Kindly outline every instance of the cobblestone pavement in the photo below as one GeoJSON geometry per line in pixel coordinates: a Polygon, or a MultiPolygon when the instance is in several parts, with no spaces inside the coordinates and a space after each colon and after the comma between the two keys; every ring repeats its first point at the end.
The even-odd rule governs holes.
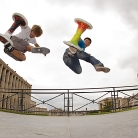
{"type": "Polygon", "coordinates": [[[80,116],[69,116],[71,117],[63,116],[42,116],[26,115],[14,114],[10,113],[0,112],[0,138],[138,138],[138,111],[137,109],[135,110],[128,111],[117,113],[108,114],[102,115],[80,116]]]}

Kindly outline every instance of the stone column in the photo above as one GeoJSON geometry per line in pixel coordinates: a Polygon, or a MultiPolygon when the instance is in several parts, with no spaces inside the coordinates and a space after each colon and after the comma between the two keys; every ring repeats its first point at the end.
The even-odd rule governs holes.
{"type": "Polygon", "coordinates": [[[3,65],[1,77],[1,88],[4,88],[0,90],[2,91],[0,92],[3,92],[2,94],[3,100],[2,105],[3,103],[3,108],[6,108],[6,99],[4,99],[8,96],[6,95],[8,94],[4,93],[5,89],[4,91],[5,85],[5,77],[6,73],[6,69],[3,65]]]}
{"type": "MultiPolygon", "coordinates": [[[[8,88],[11,89],[12,89],[13,76],[13,74],[14,73],[10,72],[9,79],[9,84],[8,88]]],[[[10,98],[10,105],[11,103],[10,109],[14,109],[13,108],[14,103],[13,102],[14,96],[11,95],[13,95],[15,94],[12,94],[12,90],[9,90],[10,93],[11,91],[10,95],[11,97],[10,98]]]]}
{"type": "MultiPolygon", "coordinates": [[[[0,83],[1,85],[2,77],[2,72],[3,66],[0,62],[0,83]]],[[[0,109],[2,106],[2,102],[1,99],[2,101],[2,97],[1,88],[0,90],[0,109]]]]}
{"type": "MultiPolygon", "coordinates": [[[[14,97],[14,104],[15,108],[18,108],[18,98],[17,93],[14,97]]],[[[14,89],[15,89],[16,77],[16,76],[17,75],[13,74],[12,87],[14,89]]],[[[17,92],[16,91],[16,90],[12,90],[12,92],[17,92]]],[[[15,93],[12,94],[14,95],[15,93]]]]}
{"type": "MultiPolygon", "coordinates": [[[[6,90],[5,88],[6,92],[11,92],[8,90],[9,86],[9,80],[10,76],[10,72],[7,68],[5,78],[5,86],[6,90]]],[[[10,100],[9,96],[12,94],[8,93],[7,94],[7,107],[6,105],[7,109],[10,109],[10,100]]]]}
{"type": "Polygon", "coordinates": [[[9,86],[9,88],[12,88],[13,78],[13,73],[10,73],[9,86]]]}
{"type": "Polygon", "coordinates": [[[8,70],[6,70],[5,81],[5,88],[8,88],[9,86],[10,73],[10,71],[8,70]]]}
{"type": "Polygon", "coordinates": [[[0,78],[1,78],[3,67],[3,66],[0,62],[0,78]]]}
{"type": "Polygon", "coordinates": [[[5,78],[6,72],[6,68],[3,67],[1,77],[1,88],[5,88],[5,78]]]}

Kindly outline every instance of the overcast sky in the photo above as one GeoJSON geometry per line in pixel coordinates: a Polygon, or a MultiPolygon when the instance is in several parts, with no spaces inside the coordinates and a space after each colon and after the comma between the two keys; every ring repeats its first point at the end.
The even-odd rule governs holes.
{"type": "MultiPolygon", "coordinates": [[[[0,7],[1,13],[0,11],[1,22],[0,27],[1,33],[5,33],[13,23],[12,18],[12,13],[17,12],[23,14],[28,20],[30,28],[33,24],[37,24],[41,26],[44,32],[42,36],[37,39],[38,44],[43,47],[48,47],[52,52],[45,57],[41,54],[26,53],[27,60],[22,62],[18,62],[6,55],[3,51],[3,45],[1,42],[0,58],[6,62],[10,67],[31,84],[32,84],[32,88],[55,88],[84,88],[103,87],[116,86],[133,85],[137,85],[138,81],[137,75],[138,71],[138,1],[136,0],[90,0],[76,0],[78,1],[70,0],[26,0],[22,1],[16,0],[5,0],[1,2],[0,7]],[[92,45],[85,50],[90,54],[100,60],[103,64],[111,69],[110,73],[96,72],[92,65],[84,61],[80,61],[82,68],[82,74],[76,74],[65,65],[62,58],[65,50],[68,46],[63,43],[63,41],[70,41],[77,29],[77,25],[74,21],[74,18],[81,18],[87,21],[93,25],[93,30],[87,30],[82,34],[82,38],[89,37],[92,39],[92,45]]],[[[18,28],[14,34],[16,34],[21,30],[18,28]]]]}

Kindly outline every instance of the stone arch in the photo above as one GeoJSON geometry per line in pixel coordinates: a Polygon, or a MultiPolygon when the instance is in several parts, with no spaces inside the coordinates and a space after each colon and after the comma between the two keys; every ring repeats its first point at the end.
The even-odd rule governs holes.
{"type": "Polygon", "coordinates": [[[2,100],[2,109],[5,109],[5,95],[3,93],[2,100]]]}

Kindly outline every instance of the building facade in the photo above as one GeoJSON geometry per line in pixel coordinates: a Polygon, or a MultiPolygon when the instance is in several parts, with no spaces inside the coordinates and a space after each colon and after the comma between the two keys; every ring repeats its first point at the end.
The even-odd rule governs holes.
{"type": "Polygon", "coordinates": [[[99,110],[101,110],[105,107],[106,101],[113,103],[112,104],[112,108],[114,108],[115,106],[115,108],[120,110],[121,109],[126,108],[132,106],[138,106],[138,95],[137,94],[129,97],[126,97],[122,98],[124,97],[119,97],[114,100],[113,97],[109,97],[105,98],[98,102],[99,108],[99,110]]]}
{"type": "Polygon", "coordinates": [[[34,113],[39,114],[47,114],[48,112],[47,113],[47,108],[38,107],[37,106],[35,110],[37,111],[34,113]]]}
{"type": "Polygon", "coordinates": [[[138,92],[136,95],[134,94],[128,98],[129,102],[129,106],[138,106],[138,92]]]}
{"type": "Polygon", "coordinates": [[[26,81],[20,76],[12,69],[1,59],[0,60],[0,108],[10,110],[20,110],[21,108],[25,109],[30,107],[30,105],[31,97],[30,97],[32,85],[30,84],[26,81]],[[28,89],[26,90],[20,90],[22,89],[28,89]],[[23,93],[25,92],[26,94],[23,93]]]}

